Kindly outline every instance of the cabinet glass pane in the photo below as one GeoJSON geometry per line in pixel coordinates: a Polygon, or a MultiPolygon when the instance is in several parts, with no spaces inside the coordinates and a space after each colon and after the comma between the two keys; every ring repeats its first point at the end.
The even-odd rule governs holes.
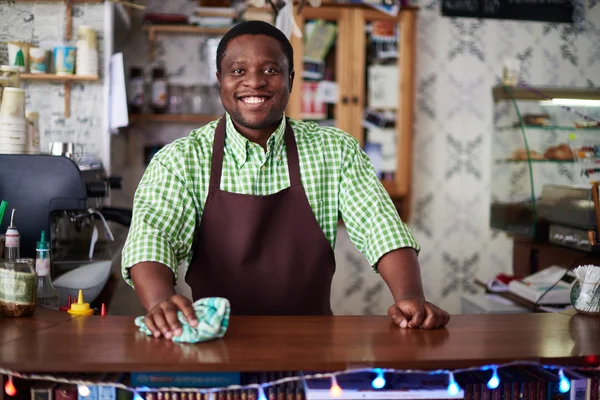
{"type": "Polygon", "coordinates": [[[365,26],[365,56],[366,64],[364,80],[364,93],[362,101],[362,113],[361,126],[364,148],[371,159],[381,180],[390,182],[394,180],[397,167],[396,142],[397,138],[396,129],[396,115],[399,109],[399,59],[400,55],[399,42],[399,25],[396,21],[368,20],[365,26]]]}
{"type": "Polygon", "coordinates": [[[321,82],[337,82],[336,65],[338,26],[337,21],[330,21],[319,19],[306,19],[304,26],[304,37],[303,76],[295,79],[301,86],[302,100],[300,117],[304,120],[314,121],[325,126],[335,126],[336,110],[335,104],[327,102],[327,86],[321,82]]]}

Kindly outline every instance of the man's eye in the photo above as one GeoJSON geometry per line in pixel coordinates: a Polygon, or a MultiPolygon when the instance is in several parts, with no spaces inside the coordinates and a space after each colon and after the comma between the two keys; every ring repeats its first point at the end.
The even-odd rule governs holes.
{"type": "Polygon", "coordinates": [[[265,71],[265,73],[270,74],[274,74],[278,73],[278,70],[274,68],[266,68],[265,71]]]}
{"type": "Polygon", "coordinates": [[[231,72],[234,74],[239,74],[243,73],[243,70],[241,69],[235,69],[231,72]]]}

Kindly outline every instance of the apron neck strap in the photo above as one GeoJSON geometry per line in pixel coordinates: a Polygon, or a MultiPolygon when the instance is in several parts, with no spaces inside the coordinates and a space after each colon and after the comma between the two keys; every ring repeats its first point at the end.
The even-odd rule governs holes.
{"type": "MultiPolygon", "coordinates": [[[[215,130],[211,167],[210,181],[209,186],[219,191],[222,172],[222,166],[224,154],[224,149],[226,133],[226,116],[222,116],[215,130]]],[[[299,185],[301,184],[299,160],[297,145],[292,127],[288,118],[286,118],[285,136],[285,140],[287,155],[290,183],[291,186],[299,185]]]]}

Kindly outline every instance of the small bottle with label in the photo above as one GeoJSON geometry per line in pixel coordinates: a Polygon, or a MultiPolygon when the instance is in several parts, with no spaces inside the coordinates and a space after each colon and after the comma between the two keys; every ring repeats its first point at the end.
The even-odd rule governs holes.
{"type": "Polygon", "coordinates": [[[138,67],[131,67],[130,73],[129,88],[129,111],[132,113],[142,113],[144,106],[145,99],[144,88],[144,79],[143,72],[142,68],[138,67]]]}
{"type": "Polygon", "coordinates": [[[164,68],[160,67],[155,67],[152,72],[152,89],[151,102],[152,110],[156,113],[165,113],[167,108],[168,102],[168,94],[166,74],[164,68]]]}
{"type": "Polygon", "coordinates": [[[38,276],[37,295],[37,304],[38,306],[55,310],[59,310],[59,294],[53,285],[50,273],[50,255],[49,244],[46,240],[45,233],[46,232],[42,231],[40,240],[37,244],[36,249],[36,272],[38,276]]]}
{"type": "Polygon", "coordinates": [[[14,224],[15,209],[13,209],[11,215],[11,221],[9,226],[6,232],[5,239],[5,259],[11,260],[20,258],[20,235],[17,228],[14,224]]]}

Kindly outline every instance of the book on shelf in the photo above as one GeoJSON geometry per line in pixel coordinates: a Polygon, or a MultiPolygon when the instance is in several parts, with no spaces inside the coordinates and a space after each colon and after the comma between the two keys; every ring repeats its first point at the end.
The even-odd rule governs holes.
{"type": "Polygon", "coordinates": [[[570,294],[573,283],[576,279],[573,272],[558,266],[551,266],[525,278],[511,281],[508,286],[510,292],[528,301],[542,305],[557,305],[570,304],[570,294]]]}
{"type": "Polygon", "coordinates": [[[240,378],[241,374],[238,372],[180,372],[169,373],[163,372],[133,372],[130,377],[132,386],[137,387],[147,387],[151,388],[162,387],[198,388],[217,387],[236,385],[240,385],[240,378]]]}

